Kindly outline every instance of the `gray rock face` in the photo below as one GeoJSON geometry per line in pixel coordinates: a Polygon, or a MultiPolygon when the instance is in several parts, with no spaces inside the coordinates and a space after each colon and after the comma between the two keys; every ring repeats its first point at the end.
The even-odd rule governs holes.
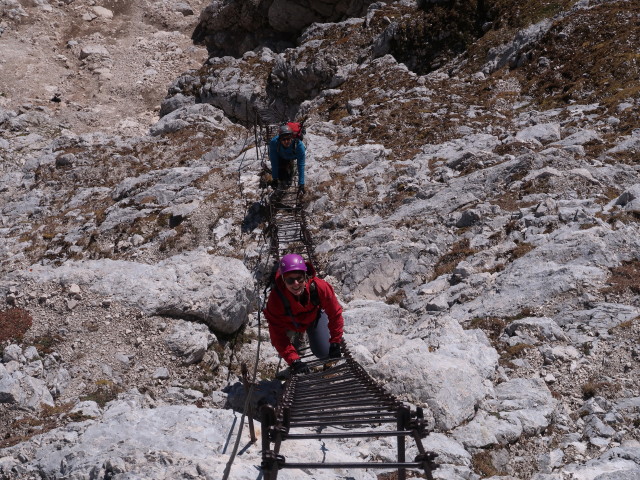
{"type": "Polygon", "coordinates": [[[623,480],[637,478],[640,474],[640,446],[637,441],[632,440],[622,446],[610,449],[598,457],[588,461],[584,464],[574,463],[565,466],[559,471],[563,474],[572,476],[577,479],[587,479],[608,480],[619,479],[623,480]]]}
{"type": "Polygon", "coordinates": [[[22,407],[30,409],[39,409],[42,404],[53,406],[54,401],[44,381],[25,374],[20,371],[16,371],[11,374],[6,374],[0,377],[0,403],[5,403],[16,404],[22,407]]]}
{"type": "Polygon", "coordinates": [[[70,262],[58,268],[35,266],[29,275],[42,281],[54,281],[62,284],[77,283],[103,295],[110,296],[139,307],[149,313],[201,320],[215,331],[229,333],[236,331],[247,319],[247,313],[255,301],[252,277],[243,263],[235,259],[212,256],[200,250],[175,256],[154,265],[122,261],[105,260],[70,262]]]}
{"type": "Polygon", "coordinates": [[[191,96],[185,96],[180,93],[168,98],[162,103],[159,115],[163,117],[172,112],[180,108],[194,104],[195,98],[191,96]]]}
{"type": "MultiPolygon", "coordinates": [[[[183,405],[163,406],[156,408],[143,408],[143,398],[136,392],[128,392],[125,398],[109,403],[100,421],[88,420],[71,424],[43,435],[22,458],[23,463],[0,461],[0,474],[10,475],[12,469],[24,478],[37,474],[42,478],[53,479],[63,475],[79,479],[114,476],[125,478],[222,478],[229,457],[227,448],[229,439],[234,437],[236,418],[232,410],[206,409],[183,405]]],[[[250,449],[242,456],[247,460],[234,463],[232,473],[233,479],[246,480],[256,479],[255,465],[261,463],[258,449],[250,449]]],[[[295,454],[311,462],[322,460],[322,452],[318,452],[311,440],[298,445],[295,454]]],[[[329,472],[311,475],[302,472],[285,470],[280,477],[286,480],[305,479],[331,480],[335,474],[329,472]]],[[[95,406],[86,402],[76,406],[76,411],[87,416],[97,413],[95,406]]],[[[337,453],[337,461],[347,461],[348,455],[337,453]]],[[[375,480],[374,474],[357,477],[365,480],[375,480]]],[[[242,441],[249,443],[248,433],[245,428],[242,441]]]]}
{"type": "Polygon", "coordinates": [[[512,42],[501,46],[492,48],[488,54],[488,61],[483,68],[483,72],[490,73],[506,65],[515,66],[523,63],[526,59],[526,55],[523,54],[531,44],[538,40],[551,27],[552,23],[548,18],[536,24],[532,25],[518,32],[512,42]]]}
{"type": "Polygon", "coordinates": [[[625,211],[633,212],[637,213],[640,212],[640,183],[632,186],[623,193],[616,201],[616,205],[619,205],[623,207],[625,211]]]}
{"type": "Polygon", "coordinates": [[[193,34],[194,41],[205,43],[210,54],[221,57],[227,55],[238,56],[259,46],[266,46],[276,51],[293,46],[294,40],[304,29],[313,23],[335,22],[350,16],[358,16],[364,14],[367,8],[374,1],[366,0],[351,1],[341,0],[332,0],[323,2],[283,0],[261,0],[254,2],[243,0],[225,0],[221,2],[214,2],[203,11],[200,17],[200,21],[193,34]]]}
{"type": "Polygon", "coordinates": [[[6,363],[13,361],[21,363],[26,363],[26,359],[24,355],[20,346],[15,344],[11,344],[4,349],[2,361],[6,363]]]}
{"type": "Polygon", "coordinates": [[[467,448],[485,448],[497,445],[513,443],[519,439],[523,432],[522,422],[515,415],[511,415],[507,413],[493,414],[490,415],[481,410],[476,417],[468,423],[455,429],[454,432],[454,438],[467,448]]]}
{"type": "Polygon", "coordinates": [[[519,378],[495,386],[495,400],[489,401],[488,406],[502,412],[508,412],[511,418],[516,418],[520,421],[523,431],[530,435],[541,431],[549,425],[556,403],[544,381],[538,378],[532,379],[519,378]]]}
{"type": "Polygon", "coordinates": [[[354,354],[374,374],[388,381],[392,393],[407,395],[415,402],[427,404],[432,410],[437,427],[448,431],[473,416],[476,407],[489,391],[483,381],[495,368],[497,356],[494,350],[481,342],[479,338],[462,330],[458,324],[447,323],[430,332],[431,338],[421,339],[407,339],[401,333],[402,325],[410,320],[398,309],[376,302],[352,302],[344,317],[348,327],[347,341],[355,345],[354,354]],[[374,329],[377,333],[370,335],[374,329]],[[441,349],[434,345],[442,345],[441,349]]]}

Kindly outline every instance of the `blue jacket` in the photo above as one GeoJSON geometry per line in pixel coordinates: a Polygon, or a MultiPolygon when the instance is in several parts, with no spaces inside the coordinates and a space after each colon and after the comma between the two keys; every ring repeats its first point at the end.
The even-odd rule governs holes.
{"type": "Polygon", "coordinates": [[[306,154],[306,149],[302,141],[295,139],[292,141],[290,146],[286,148],[281,144],[279,142],[279,136],[275,136],[269,143],[269,155],[271,166],[273,179],[278,179],[280,160],[289,161],[295,159],[297,160],[298,178],[298,184],[303,186],[305,182],[304,173],[306,154]]]}

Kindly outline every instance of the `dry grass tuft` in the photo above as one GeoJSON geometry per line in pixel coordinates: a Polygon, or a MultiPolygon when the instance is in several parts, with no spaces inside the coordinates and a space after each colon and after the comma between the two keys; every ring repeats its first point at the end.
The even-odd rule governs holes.
{"type": "Polygon", "coordinates": [[[104,407],[109,402],[117,398],[117,395],[122,391],[120,387],[111,381],[102,379],[95,381],[95,387],[92,392],[80,398],[81,401],[95,401],[100,407],[104,407]]]}
{"type": "Polygon", "coordinates": [[[608,281],[609,286],[600,291],[604,293],[617,294],[622,294],[630,292],[634,294],[640,294],[640,260],[635,260],[624,262],[618,266],[610,269],[611,274],[608,281]]]}
{"type": "Polygon", "coordinates": [[[73,402],[59,404],[55,406],[50,406],[45,404],[41,405],[41,410],[35,415],[25,415],[13,421],[10,431],[6,432],[0,440],[0,448],[4,448],[16,445],[25,442],[35,435],[42,434],[60,426],[61,422],[74,405],[73,402]]]}
{"type": "Polygon", "coordinates": [[[609,382],[599,381],[595,381],[591,380],[586,383],[582,385],[581,390],[584,401],[606,391],[610,391],[613,385],[609,382]]]}
{"type": "Polygon", "coordinates": [[[497,341],[500,336],[503,332],[507,324],[505,320],[495,317],[477,317],[472,319],[468,326],[471,329],[479,329],[483,330],[492,341],[497,341]]]}
{"type": "Polygon", "coordinates": [[[507,261],[511,262],[525,255],[534,249],[535,249],[535,246],[529,243],[525,242],[520,242],[514,248],[509,251],[504,255],[507,259],[507,261]]]}
{"type": "Polygon", "coordinates": [[[12,342],[17,341],[22,341],[25,334],[32,326],[33,320],[30,314],[27,310],[20,308],[10,308],[10,309],[0,312],[0,343],[8,341],[12,342]]]}
{"type": "MultiPolygon", "coordinates": [[[[525,92],[540,100],[545,108],[564,106],[572,102],[604,104],[607,108],[614,109],[623,99],[639,97],[640,91],[637,80],[639,54],[634,46],[640,42],[640,24],[634,20],[640,13],[640,4],[625,2],[611,2],[580,10],[557,21],[531,52],[531,61],[519,71],[525,92]],[[547,67],[540,67],[538,61],[541,56],[551,60],[547,67]],[[612,29],[614,24],[619,28],[612,29]]],[[[618,127],[627,128],[623,123],[618,127]]]]}
{"type": "Polygon", "coordinates": [[[45,355],[49,354],[53,352],[55,346],[62,342],[63,337],[58,334],[49,331],[44,334],[35,338],[33,341],[33,345],[35,346],[39,353],[45,355]]]}
{"type": "Polygon", "coordinates": [[[473,455],[472,460],[472,467],[475,472],[481,475],[481,478],[491,477],[493,476],[504,475],[504,473],[499,470],[494,466],[492,457],[490,451],[484,450],[473,455]]]}
{"type": "Polygon", "coordinates": [[[477,253],[477,249],[470,248],[468,239],[464,239],[453,244],[449,252],[441,257],[435,265],[432,280],[444,274],[451,273],[458,263],[468,257],[477,253]]]}

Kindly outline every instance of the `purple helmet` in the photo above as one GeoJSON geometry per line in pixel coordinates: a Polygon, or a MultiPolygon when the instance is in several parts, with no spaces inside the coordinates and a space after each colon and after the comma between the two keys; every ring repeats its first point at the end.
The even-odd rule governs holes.
{"type": "Polygon", "coordinates": [[[307,271],[307,267],[303,257],[297,254],[287,254],[280,259],[279,266],[279,270],[282,275],[288,272],[293,271],[307,271]]]}

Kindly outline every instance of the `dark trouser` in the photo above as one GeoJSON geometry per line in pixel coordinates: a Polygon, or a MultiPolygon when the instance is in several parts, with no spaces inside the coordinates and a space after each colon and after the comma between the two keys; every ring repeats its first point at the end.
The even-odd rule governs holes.
{"type": "MultiPolygon", "coordinates": [[[[312,353],[318,358],[322,359],[328,357],[330,345],[330,334],[328,324],[328,318],[325,312],[322,311],[317,321],[312,324],[306,331],[312,353]]],[[[293,342],[294,347],[298,350],[299,344],[296,338],[293,342]]],[[[290,331],[289,334],[290,338],[295,336],[297,332],[290,331]]]]}
{"type": "Polygon", "coordinates": [[[308,336],[311,349],[314,355],[319,358],[325,358],[329,356],[330,341],[330,334],[328,324],[328,318],[325,312],[321,311],[320,317],[307,331],[308,336]]]}
{"type": "Polygon", "coordinates": [[[279,180],[284,183],[291,184],[293,180],[293,161],[289,160],[280,159],[279,167],[278,172],[279,180]]]}

